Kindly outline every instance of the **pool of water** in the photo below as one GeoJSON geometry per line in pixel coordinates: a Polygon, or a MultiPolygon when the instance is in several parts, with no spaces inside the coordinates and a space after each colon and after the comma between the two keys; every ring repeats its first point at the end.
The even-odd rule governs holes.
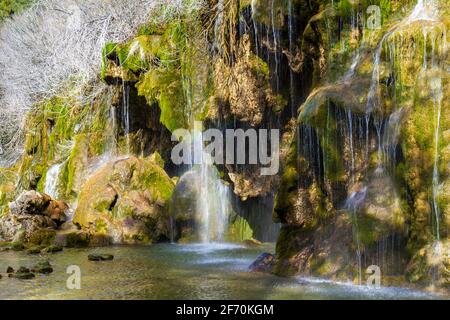
{"type": "Polygon", "coordinates": [[[421,299],[448,298],[420,291],[415,291],[403,288],[372,288],[311,278],[282,278],[270,275],[249,273],[247,268],[261,252],[274,252],[274,245],[268,245],[252,249],[232,244],[194,244],[190,245],[163,244],[150,246],[121,246],[97,249],[66,249],[62,252],[47,257],[31,256],[21,252],[0,252],[0,272],[3,277],[0,281],[0,299],[421,299]],[[33,280],[20,280],[8,278],[5,274],[7,267],[31,266],[48,257],[54,268],[54,273],[47,275],[38,275],[33,280]],[[68,277],[67,268],[73,264],[81,269],[81,290],[69,290],[66,284],[68,277]],[[115,257],[113,261],[97,262],[88,261],[87,256],[91,253],[112,253],[115,257]]]}

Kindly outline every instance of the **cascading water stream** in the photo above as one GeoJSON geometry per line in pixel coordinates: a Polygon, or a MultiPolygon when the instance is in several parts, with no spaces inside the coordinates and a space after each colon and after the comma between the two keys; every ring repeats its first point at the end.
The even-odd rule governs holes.
{"type": "Polygon", "coordinates": [[[367,187],[365,186],[360,190],[352,192],[346,202],[346,208],[352,212],[353,224],[354,226],[353,231],[353,235],[356,240],[356,250],[358,269],[358,284],[362,286],[362,258],[361,243],[360,239],[358,221],[357,217],[357,213],[359,206],[363,204],[367,194],[367,187]]]}
{"type": "Polygon", "coordinates": [[[435,0],[418,0],[418,1],[415,7],[412,12],[409,16],[406,21],[408,23],[412,23],[412,22],[421,20],[428,21],[436,21],[436,18],[437,12],[435,0]]]}
{"type": "Polygon", "coordinates": [[[128,155],[130,152],[130,110],[129,91],[129,87],[123,83],[122,85],[123,95],[123,101],[122,108],[123,106],[122,115],[122,123],[124,127],[124,134],[126,138],[126,151],[128,155]]]}
{"type": "Polygon", "coordinates": [[[434,100],[434,112],[436,116],[435,124],[435,128],[434,157],[434,161],[432,181],[433,210],[435,221],[435,235],[438,244],[440,240],[440,211],[438,203],[439,189],[439,158],[440,160],[439,151],[440,123],[441,123],[441,106],[443,97],[442,86],[442,82],[441,78],[432,78],[431,84],[431,88],[433,92],[434,100]]]}
{"type": "MultiPolygon", "coordinates": [[[[388,122],[384,121],[382,117],[380,90],[380,72],[381,56],[384,44],[388,41],[392,34],[399,29],[419,20],[436,21],[436,7],[434,1],[427,1],[419,0],[410,15],[388,30],[381,39],[375,51],[373,63],[372,78],[367,98],[366,113],[366,147],[367,159],[369,159],[369,128],[370,118],[372,118],[376,129],[378,146],[377,157],[377,167],[375,172],[379,177],[386,173],[385,168],[386,163],[390,164],[391,160],[395,161],[395,150],[397,146],[402,109],[395,111],[389,118],[388,122]]],[[[436,154],[433,175],[433,210],[436,222],[436,235],[439,240],[439,209],[437,205],[437,200],[439,184],[438,165],[438,148],[440,113],[440,102],[436,101],[442,98],[442,92],[439,96],[439,89],[435,93],[435,112],[437,116],[436,124],[435,143],[436,154]]],[[[347,200],[346,206],[352,213],[353,219],[354,235],[357,247],[357,256],[359,271],[359,279],[360,285],[362,280],[361,269],[361,249],[359,236],[356,199],[359,192],[353,192],[347,200]]],[[[347,116],[349,136],[349,145],[351,156],[352,185],[354,185],[354,174],[355,166],[353,150],[353,134],[352,117],[351,112],[347,112],[347,116]]],[[[351,79],[354,74],[360,58],[360,50],[358,50],[347,73],[343,76],[342,81],[345,82],[351,79]]],[[[427,65],[426,45],[424,45],[424,69],[427,65]]],[[[365,188],[360,198],[364,201],[365,196],[367,192],[367,188],[365,188]]],[[[391,63],[393,60],[395,46],[391,51],[391,63]]],[[[424,30],[424,37],[426,43],[426,30],[424,30]]],[[[439,88],[438,84],[434,87],[439,88]]]]}
{"type": "Polygon", "coordinates": [[[58,191],[59,181],[61,170],[63,167],[64,163],[59,163],[61,164],[56,164],[50,167],[47,172],[46,177],[44,189],[44,193],[48,194],[50,196],[54,199],[58,199],[59,196],[58,191]]]}
{"type": "Polygon", "coordinates": [[[217,170],[212,163],[211,155],[205,152],[202,132],[197,129],[194,132],[192,145],[194,153],[194,161],[195,165],[190,169],[199,176],[198,183],[199,183],[197,197],[196,201],[199,226],[199,237],[202,243],[220,242],[224,242],[228,223],[229,214],[231,211],[231,206],[230,202],[231,198],[229,187],[224,184],[220,178],[217,170]]]}
{"type": "MultiPolygon", "coordinates": [[[[293,35],[294,31],[293,10],[293,5],[292,0],[288,0],[288,22],[289,44],[289,52],[292,56],[294,53],[294,42],[293,35]]],[[[295,115],[295,107],[294,76],[292,66],[289,69],[290,91],[290,97],[291,111],[292,115],[295,115]]]]}
{"type": "Polygon", "coordinates": [[[223,23],[224,17],[224,0],[219,0],[216,7],[217,11],[217,17],[215,22],[214,31],[215,36],[214,40],[215,42],[213,47],[219,51],[220,51],[221,47],[221,41],[223,40],[221,34],[220,30],[223,23]]]}
{"type": "Polygon", "coordinates": [[[278,32],[275,26],[275,0],[271,0],[271,25],[273,36],[274,57],[275,63],[275,69],[276,89],[276,93],[280,92],[279,91],[280,84],[279,83],[279,66],[278,47],[279,43],[278,38],[278,32]]]}

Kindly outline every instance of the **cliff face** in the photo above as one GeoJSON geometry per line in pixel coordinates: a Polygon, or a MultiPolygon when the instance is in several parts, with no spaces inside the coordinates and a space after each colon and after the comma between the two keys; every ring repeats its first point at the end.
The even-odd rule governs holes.
{"type": "Polygon", "coordinates": [[[449,57],[446,49],[447,7],[436,2],[434,9],[421,8],[423,14],[428,13],[427,19],[415,15],[419,3],[410,15],[401,13],[401,0],[393,4],[380,30],[371,32],[363,29],[357,22],[346,26],[345,12],[327,7],[311,19],[303,35],[303,45],[310,43],[311,47],[303,47],[304,57],[315,53],[314,67],[316,78],[308,96],[299,109],[297,131],[287,156],[274,211],[277,218],[285,224],[278,242],[276,272],[280,274],[308,273],[336,277],[362,279],[366,268],[371,265],[378,265],[385,276],[406,274],[411,281],[422,281],[448,285],[448,207],[446,186],[448,182],[448,141],[447,133],[449,126],[448,103],[445,99],[447,82],[444,69],[449,57]],[[341,25],[339,38],[334,44],[328,26],[336,22],[341,25]]]}
{"type": "MultiPolygon", "coordinates": [[[[78,206],[74,221],[84,232],[105,234],[129,242],[157,242],[171,237],[170,201],[173,190],[187,190],[190,177],[174,178],[187,170],[170,164],[171,132],[178,128],[191,128],[194,120],[203,121],[205,127],[224,129],[272,128],[281,129],[281,170],[277,176],[261,176],[257,165],[233,166],[219,165],[217,175],[234,191],[226,206],[232,220],[228,233],[241,240],[252,237],[271,241],[265,234],[276,232],[274,225],[261,227],[259,216],[270,216],[283,226],[277,242],[275,273],[281,275],[308,274],[363,281],[367,266],[378,265],[384,276],[405,276],[411,281],[449,286],[448,228],[450,224],[449,188],[450,136],[447,35],[449,8],[445,2],[385,1],[325,1],[276,0],[232,1],[210,0],[195,10],[179,14],[166,21],[150,22],[140,27],[135,36],[124,42],[107,44],[103,49],[101,79],[82,88],[67,86],[61,92],[80,91],[93,98],[82,104],[60,96],[41,101],[28,116],[24,155],[14,167],[0,170],[0,207],[4,215],[9,215],[8,203],[22,190],[48,191],[56,171],[55,196],[78,206]],[[380,6],[380,28],[370,29],[373,16],[366,10],[372,4],[380,6]]],[[[176,229],[188,240],[195,219],[184,215],[176,229]]],[[[175,191],[175,199],[183,199],[183,210],[195,212],[198,208],[180,191],[175,191]]]]}

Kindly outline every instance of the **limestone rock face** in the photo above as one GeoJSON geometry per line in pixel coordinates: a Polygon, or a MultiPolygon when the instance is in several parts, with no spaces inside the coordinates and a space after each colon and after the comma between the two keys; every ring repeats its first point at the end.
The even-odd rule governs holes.
{"type": "Polygon", "coordinates": [[[161,167],[149,159],[140,159],[132,157],[110,161],[93,174],[83,186],[80,195],[77,209],[74,216],[73,223],[91,234],[103,234],[111,237],[115,243],[156,242],[170,239],[170,218],[167,205],[173,191],[174,183],[161,167]]]}

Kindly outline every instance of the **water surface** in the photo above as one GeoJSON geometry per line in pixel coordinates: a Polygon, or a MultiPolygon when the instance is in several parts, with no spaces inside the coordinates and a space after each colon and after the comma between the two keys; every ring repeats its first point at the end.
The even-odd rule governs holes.
{"type": "Polygon", "coordinates": [[[249,273],[247,268],[261,252],[274,252],[274,245],[268,245],[250,249],[236,244],[196,244],[190,245],[163,244],[150,246],[122,246],[103,248],[75,249],[65,249],[64,252],[48,256],[55,270],[52,275],[37,275],[35,279],[29,280],[9,279],[4,273],[7,267],[30,266],[47,257],[31,256],[23,252],[0,252],[0,271],[4,277],[0,281],[0,299],[406,299],[424,299],[443,298],[429,293],[401,288],[383,288],[377,289],[311,278],[282,278],[270,275],[249,273]],[[67,290],[66,282],[69,276],[66,272],[69,265],[78,265],[82,273],[81,290],[67,290]],[[115,255],[114,261],[98,262],[88,261],[87,256],[91,253],[110,253],[115,255]]]}

